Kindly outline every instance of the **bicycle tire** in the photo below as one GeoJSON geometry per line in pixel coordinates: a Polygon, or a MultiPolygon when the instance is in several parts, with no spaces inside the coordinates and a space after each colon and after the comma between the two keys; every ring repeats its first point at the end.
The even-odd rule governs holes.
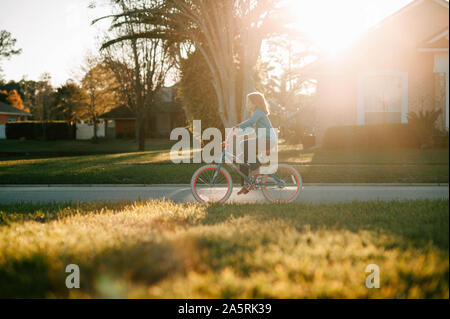
{"type": "Polygon", "coordinates": [[[224,196],[220,196],[219,200],[211,200],[208,196],[200,194],[199,186],[199,182],[198,180],[202,173],[209,170],[212,171],[217,171],[217,165],[210,164],[212,165],[205,165],[196,170],[192,176],[190,184],[193,197],[199,202],[203,204],[210,203],[224,203],[228,200],[232,193],[233,187],[233,183],[232,178],[228,171],[223,167],[221,167],[219,174],[222,174],[227,182],[227,188],[224,196]]]}

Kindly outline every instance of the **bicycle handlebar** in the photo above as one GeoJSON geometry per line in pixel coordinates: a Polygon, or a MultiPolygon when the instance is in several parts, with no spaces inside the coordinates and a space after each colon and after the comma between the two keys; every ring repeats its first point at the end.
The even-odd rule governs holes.
{"type": "Polygon", "coordinates": [[[229,141],[234,134],[234,132],[236,128],[237,127],[233,127],[230,132],[223,144],[225,148],[227,146],[229,141]]]}

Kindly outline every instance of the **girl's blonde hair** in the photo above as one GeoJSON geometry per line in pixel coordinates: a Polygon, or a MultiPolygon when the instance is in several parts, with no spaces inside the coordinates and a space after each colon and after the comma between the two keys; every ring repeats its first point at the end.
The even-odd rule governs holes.
{"type": "Polygon", "coordinates": [[[269,105],[265,98],[263,94],[259,92],[255,92],[248,94],[247,97],[256,107],[257,108],[261,109],[267,114],[265,115],[270,115],[270,110],[269,105]]]}

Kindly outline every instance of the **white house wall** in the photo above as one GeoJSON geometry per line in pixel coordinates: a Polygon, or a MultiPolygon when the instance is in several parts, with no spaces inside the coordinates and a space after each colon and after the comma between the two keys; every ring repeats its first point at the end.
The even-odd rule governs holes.
{"type": "MultiPolygon", "coordinates": [[[[92,124],[82,123],[77,123],[76,126],[76,139],[79,140],[88,140],[93,138],[94,136],[94,127],[92,124]]],[[[100,122],[97,126],[97,136],[100,137],[105,137],[105,124],[100,122]]]]}

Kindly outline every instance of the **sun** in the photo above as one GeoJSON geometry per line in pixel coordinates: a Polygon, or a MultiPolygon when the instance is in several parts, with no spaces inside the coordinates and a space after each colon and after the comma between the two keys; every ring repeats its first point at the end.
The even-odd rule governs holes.
{"type": "Polygon", "coordinates": [[[352,1],[339,1],[315,0],[311,1],[297,0],[289,0],[289,4],[292,9],[292,13],[295,17],[295,26],[306,34],[312,41],[323,53],[333,55],[345,47],[361,33],[362,25],[359,16],[362,12],[357,12],[356,8],[350,5],[352,1]]]}
{"type": "Polygon", "coordinates": [[[369,28],[374,25],[384,17],[412,0],[379,0],[375,1],[369,0],[287,0],[286,3],[295,20],[295,26],[306,34],[321,51],[326,54],[333,55],[349,45],[365,32],[369,28]]]}

